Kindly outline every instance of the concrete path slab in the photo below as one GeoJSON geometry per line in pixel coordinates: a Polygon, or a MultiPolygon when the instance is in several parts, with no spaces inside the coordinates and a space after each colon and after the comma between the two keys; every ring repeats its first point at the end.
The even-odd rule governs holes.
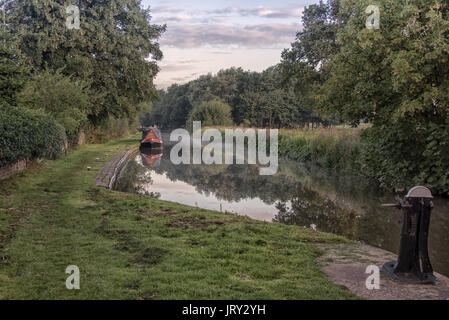
{"type": "Polygon", "coordinates": [[[316,245],[324,251],[324,255],[319,259],[319,264],[323,271],[332,281],[345,286],[351,291],[360,297],[370,300],[449,300],[449,279],[442,275],[435,273],[437,280],[437,285],[412,285],[400,283],[392,280],[384,274],[380,277],[380,290],[369,290],[366,286],[366,281],[370,274],[366,273],[367,266],[376,265],[381,269],[384,263],[397,260],[397,256],[384,250],[360,243],[344,244],[316,245]]]}

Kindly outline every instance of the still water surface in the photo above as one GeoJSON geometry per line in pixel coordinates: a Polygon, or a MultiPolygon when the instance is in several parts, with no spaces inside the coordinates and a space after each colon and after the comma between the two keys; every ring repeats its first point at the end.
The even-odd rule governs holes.
{"type": "MultiPolygon", "coordinates": [[[[150,194],[165,200],[202,208],[245,215],[255,219],[297,225],[337,234],[397,253],[399,248],[400,228],[399,223],[400,211],[392,208],[381,208],[381,203],[393,203],[395,195],[382,192],[371,182],[362,177],[340,175],[318,168],[307,166],[301,163],[281,159],[278,173],[274,176],[259,176],[259,167],[247,165],[173,165],[169,158],[170,149],[166,148],[162,157],[140,154],[125,167],[117,181],[116,189],[120,191],[150,194]]],[[[435,270],[449,277],[449,199],[437,198],[433,201],[435,205],[432,215],[429,243],[429,254],[435,270]]]]}

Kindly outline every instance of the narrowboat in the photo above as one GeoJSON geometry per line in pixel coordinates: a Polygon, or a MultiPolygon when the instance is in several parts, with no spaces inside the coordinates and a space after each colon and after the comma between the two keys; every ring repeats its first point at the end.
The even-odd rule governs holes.
{"type": "Polygon", "coordinates": [[[142,130],[142,137],[141,146],[146,148],[157,149],[161,149],[163,144],[162,135],[159,129],[153,127],[151,128],[142,130]]]}

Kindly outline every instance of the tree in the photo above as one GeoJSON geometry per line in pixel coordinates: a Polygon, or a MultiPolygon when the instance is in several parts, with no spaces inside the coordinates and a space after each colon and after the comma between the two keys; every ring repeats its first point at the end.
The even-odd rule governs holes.
{"type": "Polygon", "coordinates": [[[341,119],[356,125],[363,119],[371,122],[374,126],[364,132],[366,172],[375,177],[385,186],[403,188],[408,188],[416,184],[426,184],[441,193],[449,193],[449,6],[446,2],[435,0],[417,0],[407,4],[385,0],[377,1],[381,11],[381,30],[370,30],[365,27],[366,18],[365,9],[371,3],[367,0],[345,0],[344,5],[345,10],[350,10],[351,17],[339,38],[341,50],[326,67],[330,75],[322,89],[319,102],[321,109],[329,113],[338,114],[341,119]]]}
{"type": "Polygon", "coordinates": [[[27,79],[28,71],[23,65],[22,57],[19,50],[17,50],[16,44],[12,35],[7,26],[5,10],[3,13],[3,22],[0,28],[0,71],[0,99],[10,105],[16,105],[16,96],[22,89],[27,79]]]}
{"type": "Polygon", "coordinates": [[[162,90],[159,91],[160,99],[154,103],[151,115],[155,123],[159,125],[162,128],[177,128],[185,126],[187,121],[187,118],[192,108],[192,106],[189,100],[189,84],[181,85],[176,84],[169,87],[166,91],[162,90]]]}
{"type": "Polygon", "coordinates": [[[318,4],[314,4],[306,7],[302,18],[303,30],[297,33],[296,40],[291,46],[291,49],[284,50],[282,54],[282,60],[280,67],[283,76],[282,80],[285,88],[293,87],[304,107],[311,110],[315,107],[320,87],[325,81],[329,75],[325,67],[327,64],[339,50],[339,45],[337,41],[337,34],[344,26],[347,19],[347,15],[342,14],[340,0],[328,0],[326,3],[321,0],[318,4]]]}
{"type": "Polygon", "coordinates": [[[203,126],[228,126],[233,124],[231,113],[231,107],[218,98],[216,98],[211,100],[202,102],[196,105],[190,113],[187,122],[187,128],[192,129],[193,121],[201,121],[203,126]]]}
{"type": "Polygon", "coordinates": [[[18,98],[20,105],[28,107],[30,109],[42,109],[60,123],[65,129],[69,144],[73,145],[77,144],[80,131],[86,127],[88,121],[88,117],[91,113],[93,109],[90,105],[90,99],[95,95],[90,89],[88,83],[81,80],[77,80],[63,75],[61,69],[55,72],[51,71],[46,71],[34,76],[27,84],[23,91],[19,94],[18,98]]]}
{"type": "Polygon", "coordinates": [[[139,116],[139,123],[141,127],[147,128],[153,126],[153,122],[151,116],[152,115],[148,112],[144,113],[139,116]]]}
{"type": "Polygon", "coordinates": [[[188,115],[194,106],[206,101],[220,99],[231,107],[233,123],[238,125],[262,127],[287,127],[291,128],[304,125],[313,120],[318,123],[324,123],[321,119],[313,116],[313,111],[303,109],[301,102],[296,97],[292,88],[283,88],[281,84],[281,74],[278,67],[271,67],[263,72],[253,72],[245,71],[240,68],[233,68],[222,70],[215,75],[205,75],[184,85],[172,85],[166,90],[160,92],[161,100],[155,103],[151,115],[155,122],[165,128],[181,127],[185,126],[188,115]]]}
{"type": "Polygon", "coordinates": [[[157,61],[163,56],[157,41],[166,27],[149,24],[151,18],[149,9],[141,9],[141,0],[117,0],[103,1],[81,0],[77,2],[80,10],[80,30],[66,28],[67,13],[66,8],[73,2],[62,0],[6,0],[6,13],[13,32],[18,35],[18,46],[28,58],[28,62],[36,72],[48,69],[57,70],[64,67],[64,74],[79,80],[90,80],[92,89],[98,93],[90,104],[97,107],[89,116],[92,121],[96,122],[109,116],[133,118],[138,110],[136,110],[141,102],[150,102],[158,95],[152,81],[158,71],[157,61]]]}

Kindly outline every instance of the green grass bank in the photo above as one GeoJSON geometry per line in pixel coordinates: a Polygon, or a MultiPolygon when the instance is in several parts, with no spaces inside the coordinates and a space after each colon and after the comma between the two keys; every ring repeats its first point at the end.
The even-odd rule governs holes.
{"type": "MultiPolygon", "coordinates": [[[[279,156],[285,158],[292,160],[320,166],[320,167],[357,175],[362,174],[362,147],[360,134],[363,129],[358,129],[346,127],[335,127],[331,128],[305,129],[280,129],[278,137],[279,156]]],[[[224,138],[225,129],[240,129],[245,131],[249,128],[235,127],[205,127],[202,131],[212,128],[218,128],[224,138]]],[[[248,143],[247,138],[244,143],[248,143]]],[[[267,141],[269,148],[269,138],[267,141]]]]}
{"type": "Polygon", "coordinates": [[[296,227],[255,221],[248,218],[208,211],[130,194],[125,194],[98,188],[94,185],[95,176],[104,163],[118,152],[134,147],[138,142],[138,135],[101,144],[88,145],[69,151],[67,157],[53,161],[46,161],[8,180],[0,182],[0,299],[348,299],[357,298],[345,288],[330,282],[318,268],[317,259],[322,253],[312,244],[346,242],[341,237],[296,227]],[[80,267],[81,290],[67,290],[64,284],[68,275],[64,272],[69,264],[80,267]]]}

